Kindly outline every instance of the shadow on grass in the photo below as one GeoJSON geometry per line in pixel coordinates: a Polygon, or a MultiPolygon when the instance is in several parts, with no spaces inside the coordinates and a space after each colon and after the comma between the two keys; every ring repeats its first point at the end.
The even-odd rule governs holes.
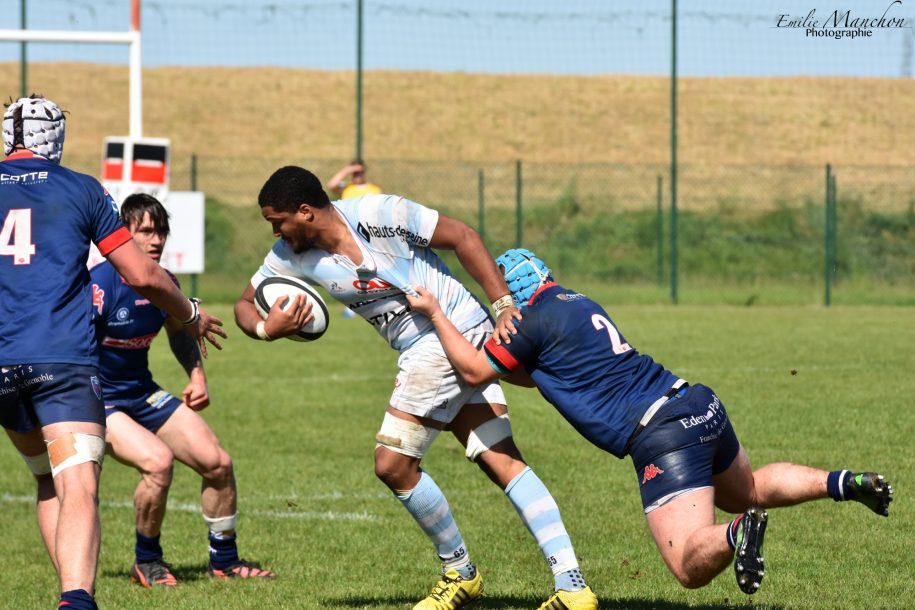
{"type": "MultiPolygon", "coordinates": [[[[701,610],[732,610],[736,608],[756,608],[768,610],[783,610],[783,606],[764,603],[755,604],[749,596],[739,595],[733,600],[727,599],[721,604],[702,604],[686,606],[681,602],[675,602],[657,599],[640,598],[618,599],[601,598],[599,602],[601,610],[681,610],[685,608],[701,610]]],[[[326,597],[321,600],[326,607],[359,608],[410,608],[416,601],[393,597],[357,597],[335,598],[326,597]]],[[[532,597],[505,596],[487,596],[472,605],[473,610],[508,608],[536,608],[545,600],[532,597]]]]}
{"type": "MultiPolygon", "coordinates": [[[[173,574],[180,583],[186,583],[198,581],[210,578],[207,574],[208,563],[191,563],[177,564],[169,562],[169,565],[173,574]]],[[[110,569],[100,571],[103,577],[130,579],[130,567],[126,567],[125,569],[111,570],[110,569]]]]}

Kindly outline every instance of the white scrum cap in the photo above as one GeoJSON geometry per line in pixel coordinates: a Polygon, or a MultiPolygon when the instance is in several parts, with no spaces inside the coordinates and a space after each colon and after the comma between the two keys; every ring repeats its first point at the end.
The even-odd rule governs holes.
{"type": "Polygon", "coordinates": [[[19,99],[8,106],[4,114],[2,124],[2,135],[5,153],[9,155],[17,142],[17,130],[21,127],[21,144],[30,151],[57,163],[61,161],[65,134],[65,119],[62,111],[54,102],[42,97],[33,96],[19,99]]]}

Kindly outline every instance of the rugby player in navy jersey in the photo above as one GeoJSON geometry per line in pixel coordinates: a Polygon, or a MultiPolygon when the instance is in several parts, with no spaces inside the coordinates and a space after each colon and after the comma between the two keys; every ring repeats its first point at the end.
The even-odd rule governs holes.
{"type": "Polygon", "coordinates": [[[95,179],[60,166],[65,133],[65,117],[53,101],[35,95],[9,103],[3,116],[2,137],[6,158],[0,165],[0,422],[37,480],[37,519],[42,538],[60,580],[60,606],[72,610],[95,609],[94,590],[100,540],[98,509],[98,481],[105,448],[105,418],[98,372],[98,350],[91,313],[92,301],[86,262],[92,241],[128,283],[183,324],[182,329],[198,341],[205,354],[205,340],[220,348],[218,337],[225,337],[219,320],[207,314],[197,303],[184,297],[169,276],[137,246],[119,220],[114,201],[95,179]]]}
{"type": "MultiPolygon", "coordinates": [[[[92,268],[92,302],[97,316],[100,345],[100,374],[105,404],[108,451],[119,461],[137,469],[142,475],[134,495],[136,527],[135,562],[130,571],[131,580],[147,588],[177,586],[177,580],[163,559],[160,537],[175,458],[202,476],[201,506],[203,519],[209,527],[209,575],[221,578],[273,578],[273,572],[239,558],[236,544],[237,492],[231,459],[205,421],[198,413],[210,404],[207,380],[198,346],[182,329],[182,324],[129,287],[111,264],[104,262],[92,268]],[[148,356],[151,343],[164,325],[173,354],[190,379],[179,399],[156,385],[149,368],[148,356]]],[[[119,216],[141,249],[154,261],[159,262],[170,230],[167,211],[157,199],[147,194],[134,194],[123,200],[119,216]]]]}
{"type": "Polygon", "coordinates": [[[764,574],[761,551],[767,520],[766,508],[788,506],[816,499],[857,500],[879,515],[887,516],[893,490],[881,475],[871,472],[855,474],[847,470],[825,471],[788,463],[773,463],[753,471],[719,398],[706,385],[689,384],[629,344],[604,309],[587,297],[554,282],[549,268],[529,250],[511,249],[496,259],[522,317],[515,325],[516,334],[501,342],[495,335],[479,350],[457,333],[431,293],[417,287],[418,297],[407,297],[412,307],[431,318],[450,360],[468,383],[478,384],[505,376],[507,381],[534,387],[589,441],[617,457],[632,456],[647,521],[658,548],[671,572],[687,589],[705,586],[734,559],[737,583],[746,594],[756,592],[764,574]],[[728,523],[714,524],[714,508],[740,515],[728,523]]]}

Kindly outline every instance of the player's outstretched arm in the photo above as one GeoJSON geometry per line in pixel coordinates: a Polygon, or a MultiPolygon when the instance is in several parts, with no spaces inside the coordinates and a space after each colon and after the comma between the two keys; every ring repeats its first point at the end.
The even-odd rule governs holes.
{"type": "Polygon", "coordinates": [[[477,231],[459,220],[441,214],[429,245],[434,248],[441,248],[454,250],[460,262],[465,269],[484,291],[496,311],[496,326],[493,336],[497,345],[501,341],[510,342],[511,336],[516,333],[512,318],[520,320],[522,315],[514,305],[504,278],[477,231]]]}
{"type": "Polygon", "coordinates": [[[444,313],[435,297],[423,287],[417,286],[415,290],[419,296],[415,297],[407,294],[407,299],[413,309],[427,316],[433,323],[447,356],[460,375],[471,385],[479,385],[497,378],[501,375],[491,366],[484,352],[475,348],[457,329],[444,313]]]}
{"type": "Polygon", "coordinates": [[[166,320],[165,327],[172,353],[187,373],[189,380],[182,393],[182,401],[191,409],[199,411],[209,406],[210,401],[208,391],[207,380],[202,358],[197,343],[185,332],[180,322],[169,316],[166,320]]]}
{"type": "Polygon", "coordinates": [[[279,338],[290,336],[296,333],[313,318],[312,311],[312,303],[307,301],[304,295],[296,295],[291,306],[286,307],[289,297],[279,298],[270,309],[266,320],[261,318],[254,304],[255,288],[249,283],[245,290],[236,302],[234,310],[236,324],[247,335],[252,338],[270,341],[279,338]]]}
{"type": "Polygon", "coordinates": [[[207,356],[206,340],[218,349],[223,349],[217,337],[227,338],[222,321],[208,313],[184,296],[166,272],[131,239],[108,254],[107,258],[128,284],[158,307],[165,310],[169,315],[182,322],[184,330],[197,340],[203,358],[207,356]]]}

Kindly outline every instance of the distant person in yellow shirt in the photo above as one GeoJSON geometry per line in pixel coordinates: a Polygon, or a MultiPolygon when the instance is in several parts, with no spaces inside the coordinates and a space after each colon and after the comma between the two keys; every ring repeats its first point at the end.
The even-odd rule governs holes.
{"type": "Polygon", "coordinates": [[[327,183],[326,187],[343,200],[372,194],[381,194],[382,190],[379,186],[366,180],[365,173],[366,167],[364,163],[361,159],[354,159],[350,164],[340,169],[327,183]]]}

